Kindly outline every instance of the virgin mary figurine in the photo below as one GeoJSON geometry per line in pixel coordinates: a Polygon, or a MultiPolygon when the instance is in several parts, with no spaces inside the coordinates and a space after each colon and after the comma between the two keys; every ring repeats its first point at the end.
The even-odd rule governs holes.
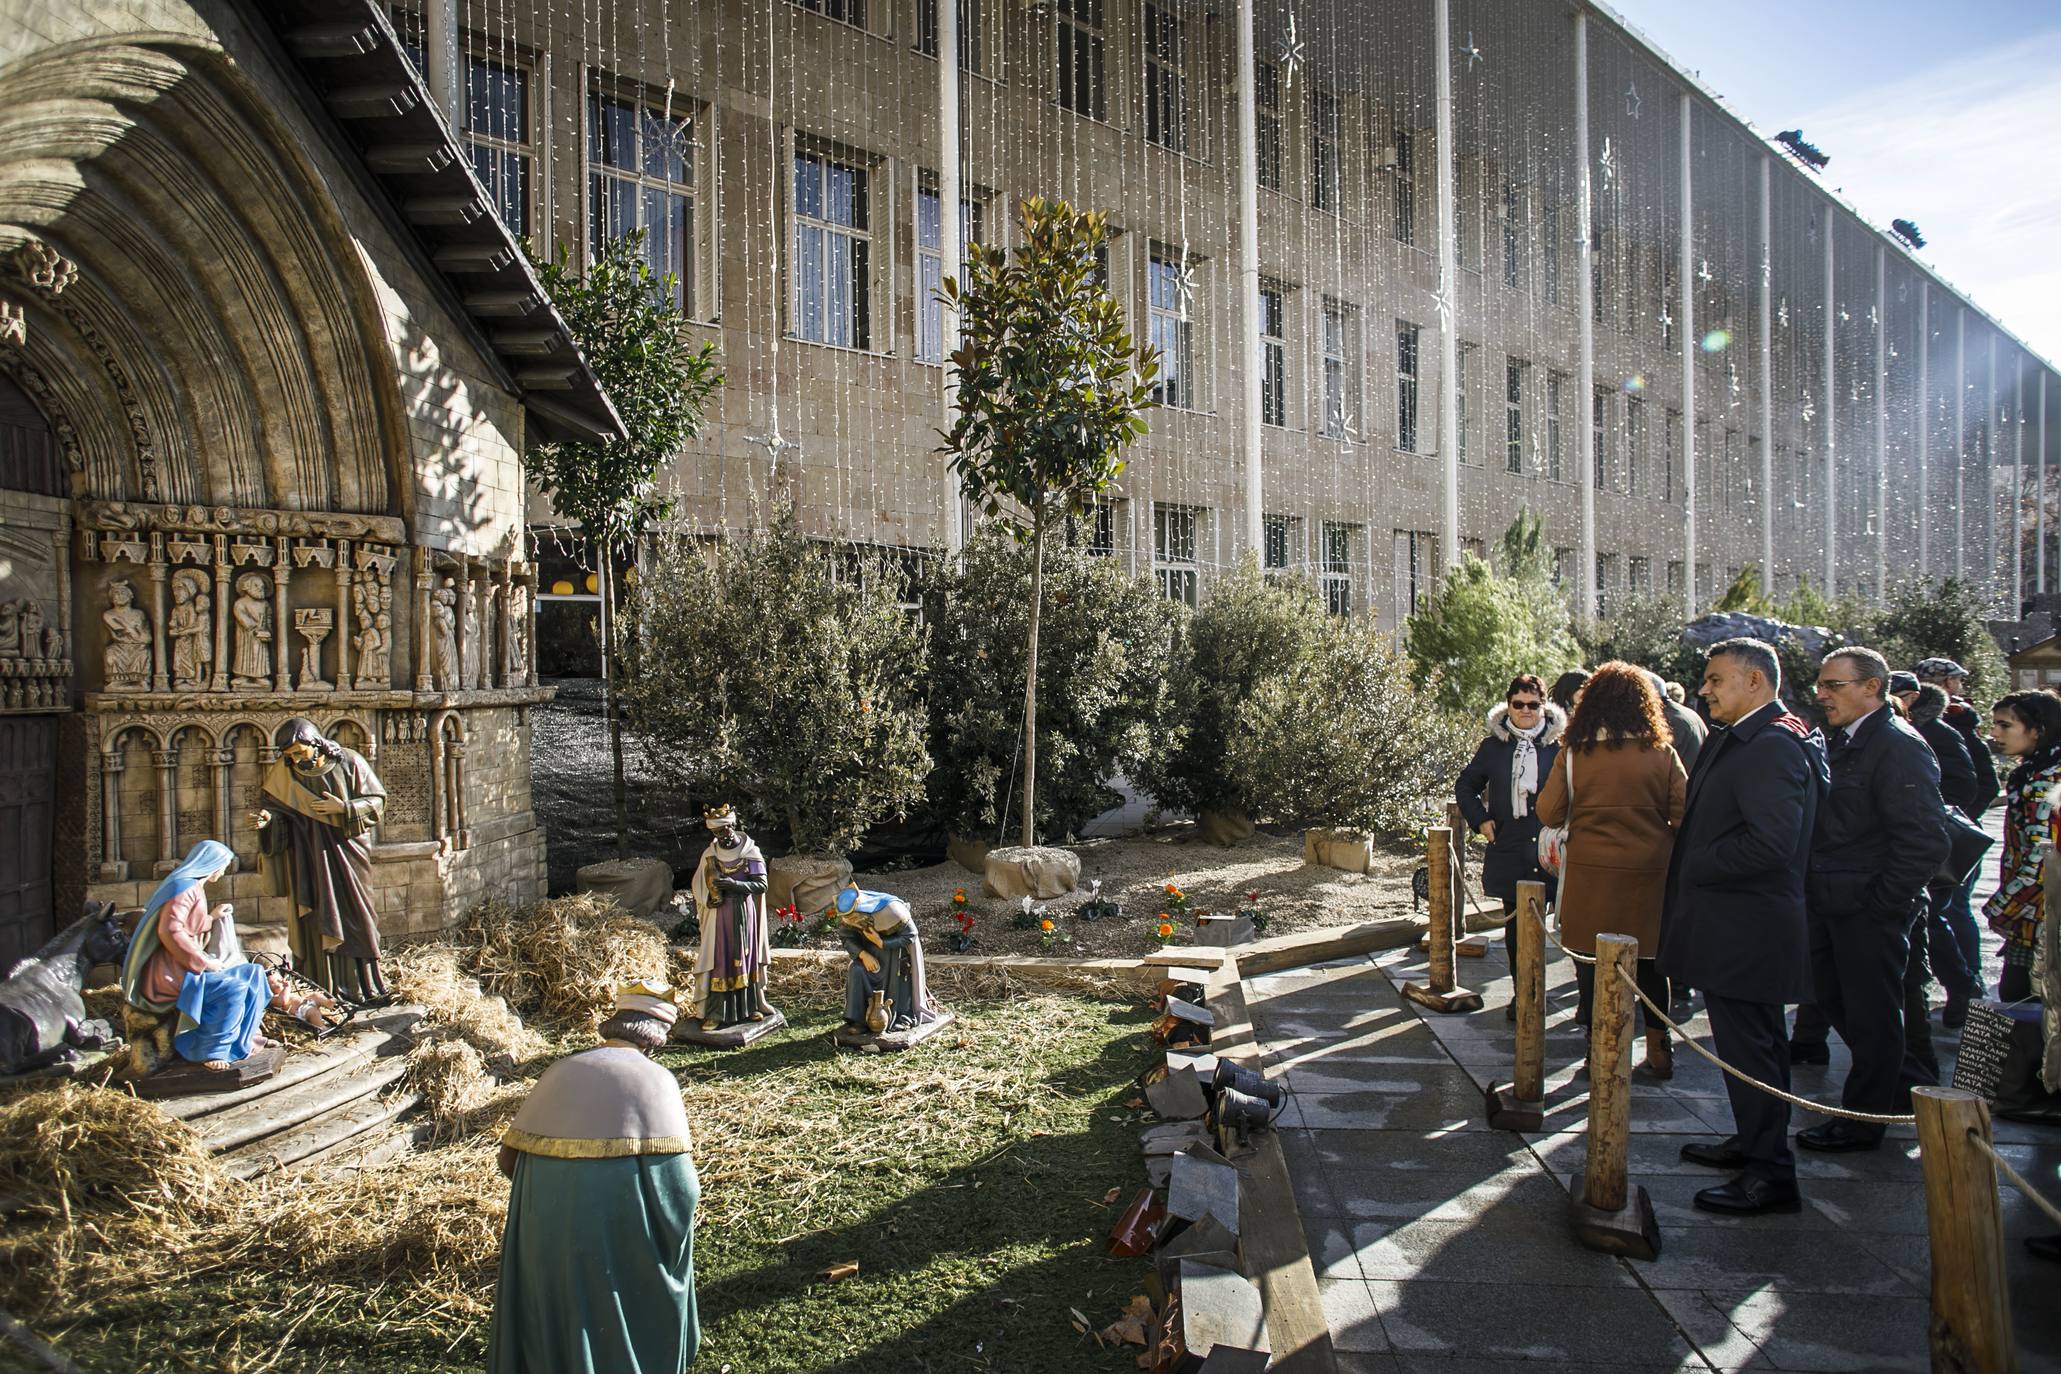
{"type": "Polygon", "coordinates": [[[765,995],[770,953],[764,898],[768,886],[766,863],[758,846],[742,828],[734,807],[728,805],[704,812],[704,824],[714,835],[692,877],[692,895],[701,923],[700,945],[689,1015],[705,1033],[748,1022],[765,1022],[778,1016],[765,995]]]}

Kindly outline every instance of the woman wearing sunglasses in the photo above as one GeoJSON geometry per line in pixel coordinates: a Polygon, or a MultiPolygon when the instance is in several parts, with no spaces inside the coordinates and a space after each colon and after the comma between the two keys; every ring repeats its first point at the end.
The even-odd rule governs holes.
{"type": "MultiPolygon", "coordinates": [[[[1567,718],[1563,710],[1549,699],[1540,678],[1527,672],[1512,679],[1503,702],[1488,712],[1488,734],[1456,781],[1456,800],[1470,827],[1488,843],[1482,876],[1483,893],[1504,903],[1506,948],[1514,962],[1516,887],[1520,881],[1543,881],[1550,901],[1555,880],[1538,865],[1537,838],[1541,826],[1534,809],[1540,785],[1553,766],[1567,718]]],[[[1514,1004],[1506,1012],[1514,1018],[1514,1004]]]]}

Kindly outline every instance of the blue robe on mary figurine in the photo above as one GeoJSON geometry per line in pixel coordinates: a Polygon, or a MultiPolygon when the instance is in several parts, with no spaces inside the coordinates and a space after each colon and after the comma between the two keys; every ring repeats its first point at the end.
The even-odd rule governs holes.
{"type": "Polygon", "coordinates": [[[218,841],[202,840],[152,894],[132,936],[123,962],[121,982],[127,1001],[157,1015],[179,1014],[178,1028],[171,1043],[182,1059],[210,1065],[231,1064],[246,1058],[264,1042],[257,1032],[275,993],[263,968],[245,961],[227,908],[207,909],[204,885],[225,875],[236,863],[234,852],[218,841]]]}

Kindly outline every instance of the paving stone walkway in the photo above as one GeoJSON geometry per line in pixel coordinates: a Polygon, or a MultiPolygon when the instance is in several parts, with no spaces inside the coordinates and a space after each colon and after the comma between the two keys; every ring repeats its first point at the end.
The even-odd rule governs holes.
{"type": "MultiPolygon", "coordinates": [[[[1402,1000],[1398,984],[1425,975],[1422,955],[1403,951],[1246,980],[1247,993],[1268,1069],[1291,1093],[1278,1124],[1343,1374],[1548,1373],[1576,1369],[1861,1371],[1927,1370],[1929,1262],[1922,1177],[1912,1128],[1892,1128],[1892,1141],[1876,1154],[1821,1156],[1798,1151],[1805,1210],[1798,1215],[1736,1220],[1695,1211],[1690,1198],[1725,1175],[1680,1162],[1679,1145],[1730,1134],[1730,1112],[1718,1070],[1678,1047],[1675,1078],[1666,1086],[1634,1078],[1631,1162],[1634,1180],[1648,1188],[1664,1236],[1661,1259],[1643,1264],[1581,1249],[1568,1233],[1568,1188],[1583,1166],[1587,1083],[1572,1076],[1586,1046],[1571,1024],[1575,995],[1571,961],[1557,956],[1548,967],[1547,1116],[1543,1133],[1520,1135],[1487,1128],[1483,1091],[1510,1074],[1509,980],[1499,947],[1486,960],[1461,960],[1461,982],[1486,994],[1482,1012],[1446,1017],[1402,1000]]],[[[2061,1270],[2025,1254],[2018,1238],[2054,1229],[2007,1185],[2004,1204],[2012,1298],[2023,1371],[2061,1371],[2061,1270]]],[[[2029,1178],[2061,1194],[2061,1129],[1998,1122],[1999,1149],[2029,1178]]],[[[1831,1067],[1796,1070],[1797,1092],[1834,1101],[1848,1061],[1835,1035],[1831,1067]]],[[[1691,1027],[1709,1044],[1701,1007],[1691,1027]]],[[[1937,1042],[1950,1064],[1951,1035],[1937,1042]]]]}

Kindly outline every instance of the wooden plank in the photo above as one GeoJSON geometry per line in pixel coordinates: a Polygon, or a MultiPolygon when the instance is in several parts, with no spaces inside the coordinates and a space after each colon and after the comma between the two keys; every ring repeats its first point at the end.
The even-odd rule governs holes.
{"type": "Polygon", "coordinates": [[[2015,1374],[2017,1362],[2011,1322],[1996,1168],[1971,1137],[1989,1141],[1991,1130],[1987,1105],[1971,1093],[1923,1085],[1912,1090],[1926,1194],[1931,1266],[1931,1351],[1934,1370],[1966,1370],[1979,1374],[2015,1374]]]}
{"type": "Polygon", "coordinates": [[[1425,922],[1411,916],[1348,926],[1298,932],[1260,941],[1233,950],[1240,976],[1251,977],[1390,949],[1405,948],[1417,941],[1426,929],[1425,922]]]}
{"type": "MultiPolygon", "coordinates": [[[[1237,1159],[1244,1178],[1240,1212],[1240,1230],[1244,1263],[1261,1289],[1274,1370],[1282,1374],[1337,1374],[1338,1366],[1305,1233],[1277,1131],[1269,1129],[1254,1134],[1251,1151],[1237,1159]]],[[[1244,989],[1236,966],[1217,972],[1207,993],[1218,1024],[1209,1047],[1220,1059],[1262,1073],[1262,1053],[1253,1028],[1244,989]]]]}

